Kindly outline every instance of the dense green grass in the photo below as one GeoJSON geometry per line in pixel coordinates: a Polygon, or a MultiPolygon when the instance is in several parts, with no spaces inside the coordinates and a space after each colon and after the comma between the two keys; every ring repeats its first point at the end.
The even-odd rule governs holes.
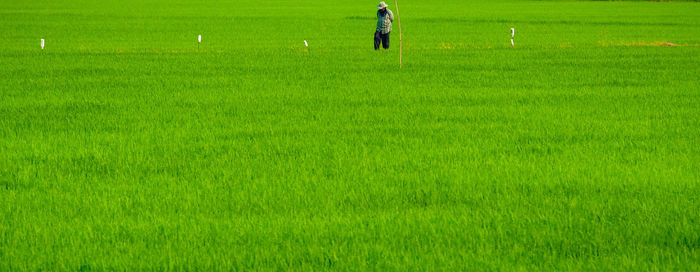
{"type": "Polygon", "coordinates": [[[243,269],[286,270],[700,270],[700,3],[582,2],[402,1],[400,8],[404,34],[404,69],[398,70],[398,34],[394,33],[390,52],[373,52],[374,1],[209,1],[205,4],[194,1],[0,1],[0,270],[220,270],[243,269]],[[510,27],[516,27],[516,48],[510,48],[510,27]],[[205,40],[198,52],[195,40],[200,32],[205,40]],[[46,38],[46,51],[39,50],[39,38],[46,38]],[[669,41],[680,46],[658,46],[669,41]]]}

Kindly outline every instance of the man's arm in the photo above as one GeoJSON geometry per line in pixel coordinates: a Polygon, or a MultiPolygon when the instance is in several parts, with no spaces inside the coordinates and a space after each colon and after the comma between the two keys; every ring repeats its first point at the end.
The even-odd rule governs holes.
{"type": "Polygon", "coordinates": [[[387,9],[388,15],[391,22],[395,21],[394,20],[394,17],[393,12],[387,9]]]}

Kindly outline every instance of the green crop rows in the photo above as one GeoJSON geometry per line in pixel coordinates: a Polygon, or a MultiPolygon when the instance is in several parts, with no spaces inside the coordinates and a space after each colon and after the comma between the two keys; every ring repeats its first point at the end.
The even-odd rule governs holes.
{"type": "Polygon", "coordinates": [[[700,271],[700,2],[608,2],[448,0],[399,2],[403,39],[403,69],[398,68],[398,29],[395,24],[391,50],[375,52],[372,47],[377,2],[349,0],[196,1],[192,0],[20,1],[0,0],[0,271],[180,270],[217,271],[244,270],[368,270],[372,271],[479,270],[689,270],[700,271]],[[515,48],[511,47],[510,27],[515,28],[515,48]]]}

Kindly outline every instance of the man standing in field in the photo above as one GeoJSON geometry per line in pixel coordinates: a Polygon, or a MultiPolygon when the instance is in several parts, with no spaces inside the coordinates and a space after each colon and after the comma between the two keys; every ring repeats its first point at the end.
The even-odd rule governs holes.
{"type": "Polygon", "coordinates": [[[390,33],[392,29],[392,23],[394,19],[394,15],[391,11],[387,9],[388,5],[383,1],[377,6],[378,10],[377,15],[378,19],[377,26],[374,38],[374,46],[375,50],[379,50],[380,43],[384,49],[389,49],[390,41],[390,33]]]}

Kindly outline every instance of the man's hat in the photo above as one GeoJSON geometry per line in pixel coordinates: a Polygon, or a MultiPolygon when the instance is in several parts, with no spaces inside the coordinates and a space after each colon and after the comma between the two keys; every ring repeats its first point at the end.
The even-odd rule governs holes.
{"type": "Polygon", "coordinates": [[[381,1],[377,7],[378,9],[382,9],[388,7],[388,6],[383,0],[382,3],[381,1]]]}

